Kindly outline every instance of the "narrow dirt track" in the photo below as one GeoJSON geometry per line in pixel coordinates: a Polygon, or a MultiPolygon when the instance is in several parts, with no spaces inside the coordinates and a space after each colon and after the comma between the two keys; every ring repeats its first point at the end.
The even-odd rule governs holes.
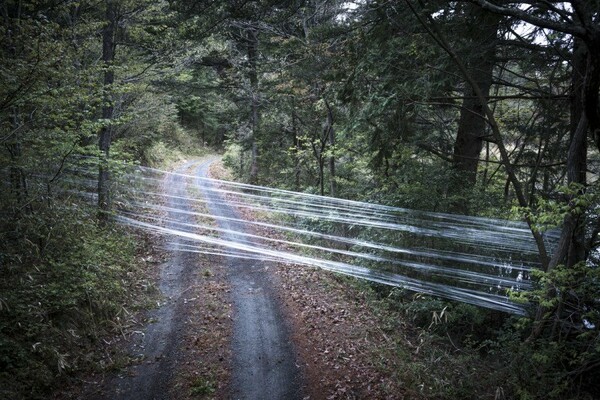
{"type": "MultiPolygon", "coordinates": [[[[184,295],[193,270],[198,262],[198,254],[176,251],[185,242],[185,238],[173,237],[169,244],[172,256],[170,260],[161,267],[159,287],[164,299],[159,308],[150,312],[149,320],[154,321],[149,324],[143,332],[137,332],[130,345],[130,355],[142,361],[129,367],[118,375],[110,378],[97,387],[89,387],[82,397],[88,399],[143,400],[164,400],[172,398],[170,394],[175,366],[182,361],[180,345],[185,326],[184,295]]],[[[187,194],[186,181],[181,175],[171,174],[165,182],[164,189],[171,197],[168,204],[171,208],[191,211],[191,206],[184,198],[187,194]]],[[[171,211],[168,216],[172,220],[186,222],[186,216],[171,211]]],[[[177,169],[176,173],[184,174],[195,162],[188,162],[177,169]]]]}
{"type": "MultiPolygon", "coordinates": [[[[263,400],[268,399],[301,399],[303,393],[301,379],[288,326],[282,314],[277,295],[270,282],[267,263],[234,258],[221,258],[226,265],[225,282],[231,289],[230,298],[233,308],[232,320],[233,332],[229,341],[232,360],[225,363],[231,367],[229,388],[219,393],[233,399],[263,400]]],[[[196,334],[189,329],[199,325],[190,324],[190,305],[185,296],[191,292],[201,264],[201,255],[177,250],[186,244],[186,239],[176,236],[169,239],[171,259],[160,267],[159,287],[164,299],[159,308],[150,312],[148,320],[153,321],[142,331],[134,334],[129,347],[130,356],[141,361],[112,376],[107,376],[99,384],[88,386],[78,398],[88,399],[143,400],[165,400],[186,397],[189,393],[182,393],[181,373],[184,366],[203,364],[204,360],[190,360],[189,337],[196,334]]],[[[193,212],[195,206],[185,199],[190,196],[198,196],[198,190],[206,198],[209,211],[214,215],[236,218],[237,214],[221,195],[210,191],[205,181],[197,180],[198,186],[192,190],[188,186],[191,182],[183,176],[193,171],[198,178],[207,176],[209,165],[219,159],[215,157],[200,160],[188,161],[177,169],[164,183],[164,192],[170,195],[167,207],[193,212]]],[[[189,215],[170,211],[167,216],[172,221],[169,228],[182,229],[176,222],[190,223],[189,215]]],[[[219,227],[244,232],[244,225],[220,220],[219,227]]],[[[248,243],[244,237],[232,233],[224,235],[224,239],[248,243]]],[[[209,352],[217,349],[204,349],[209,352]]]]}
{"type": "MultiPolygon", "coordinates": [[[[227,262],[230,283],[232,287],[232,299],[234,310],[233,321],[234,325],[232,343],[233,363],[231,397],[237,399],[302,399],[300,374],[297,366],[295,352],[290,338],[289,329],[282,314],[281,307],[269,279],[269,265],[265,262],[228,257],[227,262]]],[[[211,214],[218,217],[239,218],[234,209],[228,205],[222,194],[209,191],[215,184],[198,179],[197,184],[207,201],[207,206],[211,214]]],[[[243,224],[222,220],[217,222],[221,228],[239,232],[245,232],[243,224]]],[[[195,170],[198,178],[207,177],[209,164],[217,159],[212,159],[198,165],[195,170]]],[[[250,244],[245,237],[230,233],[225,233],[223,239],[250,244]]]]}

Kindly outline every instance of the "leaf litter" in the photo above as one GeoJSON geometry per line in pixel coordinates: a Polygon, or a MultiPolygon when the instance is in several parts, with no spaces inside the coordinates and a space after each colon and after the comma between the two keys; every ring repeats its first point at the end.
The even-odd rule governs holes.
{"type": "MultiPolygon", "coordinates": [[[[382,323],[365,305],[367,301],[363,292],[349,284],[348,279],[317,268],[278,263],[273,263],[275,272],[271,277],[291,327],[292,335],[305,381],[306,399],[400,399],[406,396],[399,382],[389,377],[376,366],[376,357],[381,354],[381,348],[389,346],[389,339],[379,327],[382,323]]],[[[212,176],[222,180],[227,178],[226,172],[220,163],[214,163],[210,170],[212,176]]],[[[262,236],[278,236],[276,232],[267,228],[255,226],[251,229],[262,236]]],[[[251,210],[240,208],[238,212],[244,219],[252,220],[256,219],[251,210]]],[[[395,363],[390,359],[387,363],[395,363]]]]}

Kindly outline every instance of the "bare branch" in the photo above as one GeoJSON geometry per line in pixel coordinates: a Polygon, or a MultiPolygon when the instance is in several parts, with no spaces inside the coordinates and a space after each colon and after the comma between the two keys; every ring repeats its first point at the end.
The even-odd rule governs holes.
{"type": "Polygon", "coordinates": [[[526,22],[539,27],[553,30],[574,35],[580,37],[584,37],[587,32],[583,25],[553,21],[531,15],[525,11],[515,7],[507,7],[499,6],[486,0],[467,0],[470,2],[477,4],[482,8],[491,12],[506,16],[518,18],[526,22]]]}

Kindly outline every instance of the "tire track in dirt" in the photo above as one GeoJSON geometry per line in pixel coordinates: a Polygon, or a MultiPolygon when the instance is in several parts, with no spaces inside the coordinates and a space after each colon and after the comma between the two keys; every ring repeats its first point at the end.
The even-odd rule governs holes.
{"type": "MultiPolygon", "coordinates": [[[[233,322],[233,336],[231,342],[233,357],[232,368],[231,397],[235,399],[302,399],[301,378],[288,326],[285,320],[275,291],[269,277],[269,263],[228,257],[226,260],[229,272],[229,279],[232,290],[231,295],[234,309],[233,322]]],[[[206,199],[209,212],[217,217],[238,218],[236,211],[228,205],[223,195],[209,190],[217,184],[198,179],[198,188],[206,199]]],[[[239,232],[246,232],[243,224],[219,219],[218,223],[221,228],[239,232]]],[[[209,161],[198,164],[195,169],[198,178],[207,177],[209,165],[218,159],[214,158],[209,161]]],[[[253,243],[242,236],[232,233],[224,233],[223,239],[249,244],[253,243]]]]}
{"type": "MultiPolygon", "coordinates": [[[[174,236],[168,243],[173,252],[170,260],[161,266],[159,288],[165,299],[159,308],[150,312],[148,317],[151,322],[143,332],[137,332],[137,337],[132,340],[129,351],[131,356],[142,361],[127,368],[117,376],[109,377],[98,387],[90,388],[83,398],[90,399],[133,400],[157,400],[170,399],[173,376],[177,363],[181,361],[181,343],[185,327],[184,296],[193,271],[199,260],[198,254],[177,250],[186,243],[186,239],[174,236]]],[[[191,167],[196,165],[199,161],[189,161],[177,169],[174,174],[170,174],[164,183],[164,191],[171,196],[167,204],[169,208],[193,211],[191,205],[184,199],[187,195],[186,178],[178,174],[185,174],[191,167]]],[[[168,218],[180,222],[188,222],[185,214],[169,212],[168,218]]],[[[174,222],[170,222],[168,228],[183,229],[174,222]]]]}
{"type": "MultiPolygon", "coordinates": [[[[190,360],[190,335],[197,335],[189,329],[197,329],[199,324],[190,324],[191,312],[185,297],[196,281],[197,268],[207,261],[194,252],[180,251],[186,244],[198,245],[178,236],[167,239],[171,250],[170,260],[161,265],[158,285],[164,299],[159,308],[149,312],[147,316],[150,322],[143,331],[132,332],[128,348],[129,357],[139,361],[116,374],[108,374],[95,385],[88,385],[78,397],[82,399],[141,400],[163,400],[189,397],[190,382],[184,380],[195,373],[188,367],[200,365],[207,360],[190,360]]],[[[270,264],[265,262],[223,257],[226,270],[223,283],[230,288],[229,299],[233,307],[233,333],[229,339],[232,361],[225,363],[231,366],[229,388],[216,394],[220,398],[226,395],[232,399],[258,400],[273,399],[297,400],[303,397],[302,381],[288,325],[283,315],[276,291],[270,281],[270,264]]],[[[188,187],[190,170],[199,178],[208,176],[208,167],[219,158],[211,157],[198,160],[188,161],[166,178],[163,191],[170,196],[166,204],[170,209],[194,212],[194,206],[186,198],[198,195],[198,190],[206,198],[208,211],[215,216],[238,218],[237,213],[220,194],[207,190],[215,184],[198,179],[198,187],[192,192],[188,187]]],[[[191,221],[185,213],[168,212],[168,228],[195,231],[194,227],[182,228],[191,221]]],[[[219,227],[245,233],[243,224],[218,220],[219,227]]],[[[223,234],[223,239],[252,244],[248,239],[234,233],[223,234]]],[[[217,349],[202,349],[211,353],[217,349]]]]}

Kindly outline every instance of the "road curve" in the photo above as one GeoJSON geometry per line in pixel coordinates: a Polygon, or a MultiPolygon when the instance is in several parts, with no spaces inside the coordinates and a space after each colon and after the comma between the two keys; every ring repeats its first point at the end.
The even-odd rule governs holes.
{"type": "MultiPolygon", "coordinates": [[[[282,314],[279,302],[268,275],[268,264],[261,261],[227,258],[234,310],[232,348],[233,358],[232,367],[231,398],[252,400],[279,399],[293,400],[302,398],[301,379],[297,365],[295,352],[289,334],[289,329],[282,314]]],[[[200,179],[208,176],[208,167],[219,158],[212,158],[207,162],[199,162],[195,169],[198,189],[207,200],[207,206],[210,213],[218,217],[238,218],[236,211],[227,203],[222,194],[209,190],[217,184],[200,179]]],[[[219,227],[231,231],[246,232],[243,224],[225,220],[218,220],[219,227]]],[[[232,233],[223,233],[223,239],[249,244],[253,243],[246,238],[232,233]]]]}

